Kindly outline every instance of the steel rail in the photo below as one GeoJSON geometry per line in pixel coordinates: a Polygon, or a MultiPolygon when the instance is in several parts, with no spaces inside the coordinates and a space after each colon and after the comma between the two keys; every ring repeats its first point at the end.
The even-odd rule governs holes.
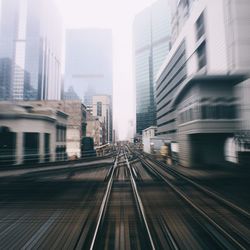
{"type": "MultiPolygon", "coordinates": [[[[205,212],[193,202],[189,199],[187,195],[186,195],[176,187],[164,176],[143,159],[139,156],[138,156],[140,159],[142,163],[142,164],[155,173],[156,176],[160,177],[167,185],[171,187],[172,190],[176,193],[184,200],[195,210],[213,226],[219,233],[223,235],[223,237],[228,239],[234,246],[239,248],[240,249],[246,249],[245,247],[232,236],[217,223],[211,218],[208,216],[206,212],[205,212]]],[[[214,235],[217,239],[218,237],[214,235]]]]}
{"type": "MultiPolygon", "coordinates": [[[[235,204],[228,200],[222,197],[217,193],[216,193],[208,188],[202,186],[189,177],[188,177],[176,170],[163,163],[158,160],[152,159],[153,158],[145,154],[141,154],[163,169],[164,171],[167,170],[173,174],[177,175],[178,177],[183,179],[188,182],[194,186],[198,189],[209,195],[211,197],[215,199],[221,203],[226,205],[227,206],[231,209],[232,209],[246,217],[248,219],[250,219],[250,213],[244,209],[241,208],[235,204]]],[[[129,147],[128,149],[131,151],[131,150],[129,147]]],[[[140,153],[136,152],[138,156],[138,154],[140,153]]]]}
{"type": "Polygon", "coordinates": [[[150,241],[151,248],[154,250],[157,248],[155,246],[153,240],[148,224],[146,217],[144,208],[140,197],[138,191],[135,181],[133,177],[132,171],[126,154],[124,154],[124,156],[126,160],[127,166],[129,170],[131,183],[134,195],[138,205],[138,208],[141,214],[143,221],[144,226],[145,226],[148,237],[150,241]]]}
{"type": "MultiPolygon", "coordinates": [[[[136,193],[138,196],[138,200],[140,201],[139,204],[141,204],[142,208],[141,210],[143,213],[148,231],[149,229],[147,223],[145,214],[144,209],[142,203],[142,202],[138,193],[137,187],[134,179],[132,174],[131,167],[127,158],[126,156],[126,158],[127,164],[130,172],[131,178],[132,181],[135,187],[136,193]]],[[[177,250],[179,249],[178,245],[175,240],[170,231],[166,226],[165,229],[169,240],[172,246],[172,249],[177,250]]],[[[149,236],[152,243],[153,243],[152,237],[150,231],[149,232],[149,236]]],[[[128,146],[127,145],[127,150],[131,152],[132,152],[128,146]]]]}
{"type": "Polygon", "coordinates": [[[190,183],[198,189],[202,191],[218,201],[224,204],[230,208],[241,214],[247,218],[248,219],[250,219],[250,213],[245,210],[241,208],[235,204],[222,197],[218,194],[210,190],[195,182],[195,181],[181,173],[176,170],[173,169],[166,165],[158,161],[156,161],[157,165],[160,166],[163,170],[166,169],[173,174],[174,174],[190,183]]]}
{"type": "Polygon", "coordinates": [[[95,249],[94,248],[97,236],[98,233],[101,227],[101,223],[105,215],[106,208],[107,206],[111,191],[114,177],[114,172],[117,166],[118,160],[119,153],[115,161],[114,165],[112,169],[111,175],[107,186],[106,191],[103,198],[99,211],[97,223],[95,229],[93,238],[91,242],[90,249],[91,250],[95,249]]]}

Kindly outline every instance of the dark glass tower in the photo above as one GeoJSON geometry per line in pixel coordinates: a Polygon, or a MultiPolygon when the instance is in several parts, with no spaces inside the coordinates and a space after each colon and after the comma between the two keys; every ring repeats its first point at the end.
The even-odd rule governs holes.
{"type": "Polygon", "coordinates": [[[137,15],[134,22],[134,45],[135,67],[136,97],[136,130],[140,135],[145,128],[156,125],[156,115],[155,92],[155,78],[160,67],[169,51],[169,45],[171,32],[170,25],[170,10],[167,0],[159,0],[151,6],[147,8],[137,15]]]}

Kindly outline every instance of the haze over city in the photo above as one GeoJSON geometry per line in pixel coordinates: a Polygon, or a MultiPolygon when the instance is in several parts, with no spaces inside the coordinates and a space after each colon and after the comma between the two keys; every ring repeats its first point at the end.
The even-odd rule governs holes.
{"type": "Polygon", "coordinates": [[[0,222],[0,249],[58,249],[123,250],[250,249],[250,56],[250,0],[0,0],[0,222]]]}
{"type": "Polygon", "coordinates": [[[58,6],[62,15],[64,24],[64,30],[68,29],[91,28],[105,28],[112,29],[113,35],[113,66],[114,94],[113,98],[114,102],[114,126],[118,131],[119,139],[128,139],[128,127],[129,121],[133,121],[134,132],[135,130],[135,85],[133,67],[133,34],[132,30],[133,26],[133,22],[136,15],[145,8],[154,2],[154,0],[131,0],[125,1],[109,0],[105,1],[97,0],[91,1],[93,0],[55,0],[58,6]]]}

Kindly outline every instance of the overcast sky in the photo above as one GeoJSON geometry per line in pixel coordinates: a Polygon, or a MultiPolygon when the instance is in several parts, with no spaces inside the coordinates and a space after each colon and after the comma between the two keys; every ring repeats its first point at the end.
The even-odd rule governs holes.
{"type": "Polygon", "coordinates": [[[87,27],[110,28],[113,30],[113,44],[114,66],[114,118],[115,126],[118,130],[119,136],[122,139],[126,137],[128,133],[128,121],[135,118],[135,92],[132,60],[132,26],[135,15],[149,5],[155,0],[56,0],[62,15],[65,29],[70,28],[83,28],[87,27]]]}

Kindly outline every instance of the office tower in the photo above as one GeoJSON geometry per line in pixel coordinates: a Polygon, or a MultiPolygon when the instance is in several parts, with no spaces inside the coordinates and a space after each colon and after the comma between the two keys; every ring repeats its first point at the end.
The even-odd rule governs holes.
{"type": "Polygon", "coordinates": [[[0,74],[3,68],[6,70],[4,76],[0,75],[0,89],[6,89],[5,93],[0,95],[0,99],[29,100],[60,99],[61,91],[61,53],[62,31],[62,25],[61,18],[53,0],[2,0],[0,19],[0,74]]]}
{"type": "Polygon", "coordinates": [[[167,0],[158,0],[152,5],[144,10],[136,16],[134,23],[134,56],[136,92],[136,130],[140,135],[144,129],[156,124],[155,95],[155,77],[160,67],[168,53],[169,49],[170,36],[171,32],[170,25],[170,9],[167,0]]]}
{"type": "Polygon", "coordinates": [[[66,34],[66,54],[65,77],[65,88],[72,86],[78,95],[84,102],[87,106],[92,104],[92,97],[95,95],[112,95],[113,88],[112,71],[112,32],[108,29],[92,29],[80,29],[68,30],[66,34]]]}

